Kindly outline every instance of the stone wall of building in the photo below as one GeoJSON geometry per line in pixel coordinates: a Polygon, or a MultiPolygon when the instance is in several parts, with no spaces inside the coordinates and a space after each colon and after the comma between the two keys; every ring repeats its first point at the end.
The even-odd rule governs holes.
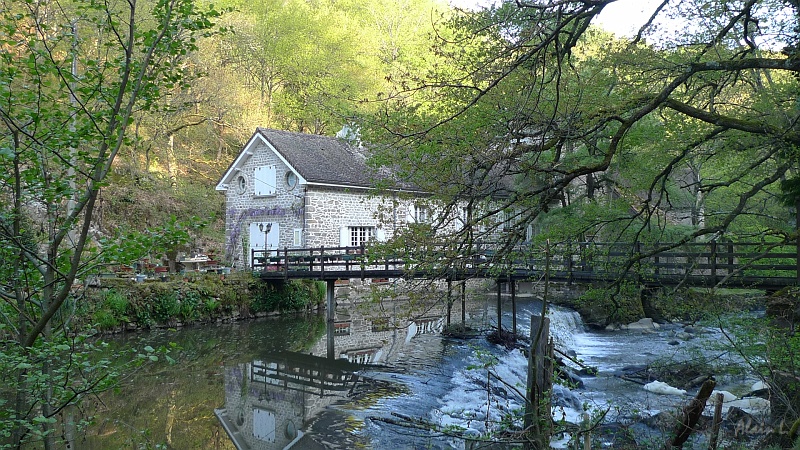
{"type": "Polygon", "coordinates": [[[389,197],[374,196],[374,191],[354,188],[348,189],[332,187],[310,186],[307,190],[306,211],[306,238],[308,247],[337,247],[341,245],[341,234],[343,228],[352,227],[371,227],[375,229],[377,239],[390,239],[397,227],[405,223],[407,207],[389,197]]]}
{"type": "Polygon", "coordinates": [[[252,153],[242,166],[242,170],[234,176],[226,192],[226,256],[235,269],[246,269],[250,260],[246,256],[249,249],[249,227],[252,222],[269,222],[279,224],[279,248],[292,247],[294,229],[302,228],[303,212],[303,187],[299,185],[290,190],[286,182],[286,175],[289,169],[264,143],[252,147],[252,153]],[[276,182],[276,193],[272,196],[254,196],[255,168],[272,165],[277,165],[276,182]],[[239,189],[237,182],[239,175],[245,178],[246,186],[243,191],[239,189]]]}

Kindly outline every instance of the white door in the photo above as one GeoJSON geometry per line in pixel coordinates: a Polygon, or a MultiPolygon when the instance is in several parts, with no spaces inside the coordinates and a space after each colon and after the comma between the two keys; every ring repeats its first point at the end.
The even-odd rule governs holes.
{"type": "Polygon", "coordinates": [[[252,257],[252,249],[261,250],[265,249],[270,250],[277,250],[279,247],[279,224],[271,222],[255,222],[250,224],[250,263],[251,268],[253,264],[252,257]]]}

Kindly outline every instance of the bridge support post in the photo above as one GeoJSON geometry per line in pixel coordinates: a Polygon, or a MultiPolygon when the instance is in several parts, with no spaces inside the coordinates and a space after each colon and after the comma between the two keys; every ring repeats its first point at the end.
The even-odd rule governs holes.
{"type": "Polygon", "coordinates": [[[327,359],[335,359],[334,332],[335,304],[334,296],[335,280],[326,280],[326,319],[327,341],[327,359]]]}
{"type": "Polygon", "coordinates": [[[516,284],[513,278],[509,274],[509,281],[511,294],[512,314],[512,328],[513,336],[516,337],[517,333],[517,322],[516,299],[516,284]]]}
{"type": "Polygon", "coordinates": [[[497,321],[498,337],[502,337],[502,299],[501,297],[502,283],[500,278],[497,278],[496,282],[497,286],[496,297],[497,321]]]}

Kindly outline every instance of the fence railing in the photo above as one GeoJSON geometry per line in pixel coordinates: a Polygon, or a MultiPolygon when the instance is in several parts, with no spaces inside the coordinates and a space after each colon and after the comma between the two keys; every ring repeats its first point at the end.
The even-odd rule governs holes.
{"type": "Polygon", "coordinates": [[[548,264],[551,278],[573,281],[584,281],[632,278],[643,283],[680,284],[709,286],[724,285],[797,285],[798,269],[797,248],[793,245],[773,243],[711,242],[677,245],[666,243],[631,243],[570,242],[547,246],[519,246],[505,250],[492,243],[480,243],[468,248],[443,245],[427,245],[423,247],[389,252],[383,247],[326,247],[295,249],[252,249],[252,268],[266,278],[311,278],[335,276],[335,272],[370,272],[374,275],[383,271],[388,275],[406,274],[410,276],[442,277],[456,273],[462,276],[520,277],[540,275],[548,264]]]}

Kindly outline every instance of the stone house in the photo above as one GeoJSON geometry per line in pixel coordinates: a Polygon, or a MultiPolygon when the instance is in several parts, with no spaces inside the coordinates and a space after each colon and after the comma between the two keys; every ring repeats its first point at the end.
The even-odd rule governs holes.
{"type": "Polygon", "coordinates": [[[357,246],[372,240],[390,239],[396,229],[423,213],[414,211],[414,203],[408,200],[399,200],[397,195],[380,194],[373,187],[380,176],[366,164],[366,149],[346,139],[258,128],[218,182],[216,190],[225,193],[226,217],[226,258],[235,269],[252,268],[252,249],[279,249],[357,246]]]}

